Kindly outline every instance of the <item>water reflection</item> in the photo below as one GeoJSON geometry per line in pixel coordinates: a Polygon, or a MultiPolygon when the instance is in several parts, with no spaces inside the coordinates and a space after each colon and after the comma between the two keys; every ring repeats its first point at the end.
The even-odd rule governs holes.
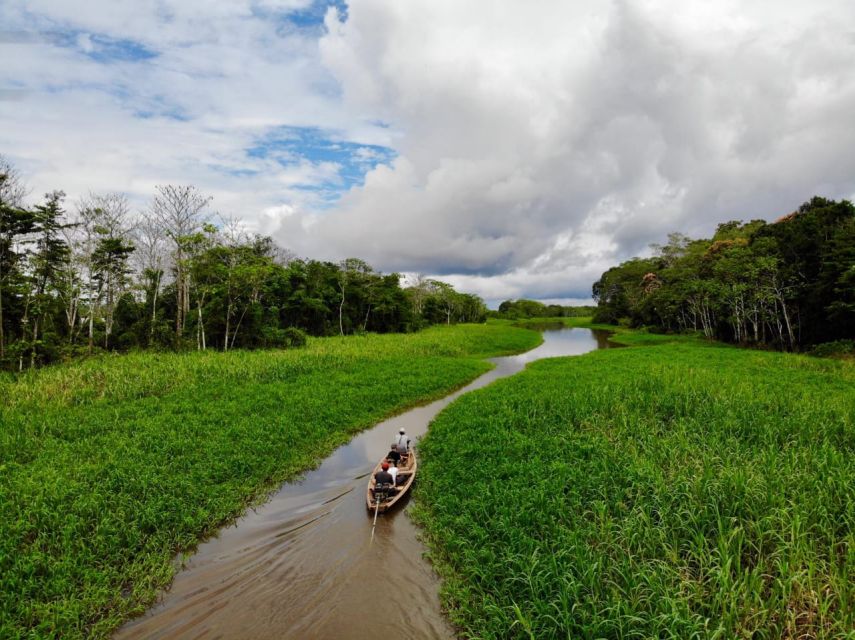
{"type": "Polygon", "coordinates": [[[607,341],[608,332],[575,328],[543,331],[544,343],[526,354],[492,359],[495,368],[449,396],[385,421],[355,437],[298,481],[286,484],[266,503],[198,547],[161,601],[144,616],[125,625],[117,635],[122,638],[314,638],[361,639],[381,635],[404,638],[454,638],[454,634],[439,609],[437,577],[422,556],[424,549],[410,520],[402,515],[407,508],[390,511],[379,518],[373,542],[363,500],[367,475],[402,426],[414,440],[423,435],[436,414],[461,395],[522,370],[530,362],[543,358],[574,355],[617,346],[607,341]]]}
{"type": "Polygon", "coordinates": [[[544,342],[538,347],[525,353],[495,360],[509,360],[523,364],[546,358],[579,355],[595,350],[619,347],[624,346],[612,342],[607,339],[612,335],[610,331],[575,328],[577,329],[552,328],[543,330],[544,342]]]}

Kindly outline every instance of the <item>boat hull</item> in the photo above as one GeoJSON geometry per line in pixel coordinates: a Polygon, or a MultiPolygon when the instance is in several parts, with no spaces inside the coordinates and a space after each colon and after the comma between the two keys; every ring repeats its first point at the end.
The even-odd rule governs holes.
{"type": "Polygon", "coordinates": [[[398,467],[400,474],[409,474],[403,484],[397,485],[397,492],[381,502],[378,506],[374,499],[373,491],[375,484],[375,475],[380,469],[385,458],[379,461],[371,473],[366,492],[366,505],[368,510],[372,513],[376,511],[382,513],[389,510],[407,494],[414,481],[417,469],[417,461],[415,451],[411,450],[408,457],[407,463],[398,467]]]}

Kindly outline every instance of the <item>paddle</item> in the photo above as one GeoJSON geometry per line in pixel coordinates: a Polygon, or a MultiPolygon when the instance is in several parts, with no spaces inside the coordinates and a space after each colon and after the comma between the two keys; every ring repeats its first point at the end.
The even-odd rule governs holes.
{"type": "Polygon", "coordinates": [[[375,510],[372,527],[370,542],[373,542],[376,524],[377,518],[378,516],[380,503],[381,501],[377,494],[376,485],[375,486],[375,491],[374,498],[376,503],[375,510]]]}

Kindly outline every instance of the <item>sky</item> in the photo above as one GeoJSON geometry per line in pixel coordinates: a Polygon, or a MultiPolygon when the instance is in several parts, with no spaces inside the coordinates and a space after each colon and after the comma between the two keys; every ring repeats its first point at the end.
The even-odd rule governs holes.
{"type": "Polygon", "coordinates": [[[193,184],[213,198],[212,208],[222,216],[240,219],[249,230],[271,236],[299,256],[335,260],[358,256],[381,270],[438,277],[495,305],[501,300],[522,297],[569,303],[589,302],[592,284],[606,268],[649,250],[672,230],[703,237],[727,219],[777,219],[814,195],[852,199],[855,194],[855,3],[845,0],[600,1],[402,0],[0,0],[0,152],[16,166],[36,197],[55,188],[67,192],[69,205],[89,192],[122,192],[143,216],[157,184],[193,184]]]}

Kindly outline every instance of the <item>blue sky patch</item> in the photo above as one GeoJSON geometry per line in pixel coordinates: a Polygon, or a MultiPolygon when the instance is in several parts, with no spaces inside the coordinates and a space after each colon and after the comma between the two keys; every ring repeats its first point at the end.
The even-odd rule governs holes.
{"type": "Polygon", "coordinates": [[[288,15],[288,19],[296,26],[304,28],[322,25],[327,11],[330,7],[337,7],[340,19],[346,22],[348,9],[346,3],[342,0],[316,0],[307,8],[293,12],[288,15]]]}
{"type": "Polygon", "coordinates": [[[338,8],[339,20],[346,21],[348,13],[348,8],[345,0],[314,0],[310,5],[302,9],[292,10],[285,12],[277,12],[265,7],[257,5],[252,8],[253,14],[259,17],[276,20],[280,25],[279,32],[287,32],[296,30],[319,35],[324,31],[324,19],[329,7],[338,8]]]}
{"type": "Polygon", "coordinates": [[[56,46],[73,49],[99,63],[146,61],[157,57],[158,53],[148,48],[141,43],[127,39],[117,39],[101,34],[94,34],[77,30],[55,32],[49,37],[56,46]]]}
{"type": "Polygon", "coordinates": [[[299,185],[298,188],[324,194],[324,200],[334,201],[345,191],[356,185],[362,185],[366,173],[380,164],[390,164],[397,154],[393,149],[384,146],[363,144],[339,139],[333,132],[314,127],[280,127],[245,151],[249,157],[275,160],[283,166],[291,166],[306,161],[316,164],[331,163],[338,166],[337,177],[318,184],[299,185]]]}

